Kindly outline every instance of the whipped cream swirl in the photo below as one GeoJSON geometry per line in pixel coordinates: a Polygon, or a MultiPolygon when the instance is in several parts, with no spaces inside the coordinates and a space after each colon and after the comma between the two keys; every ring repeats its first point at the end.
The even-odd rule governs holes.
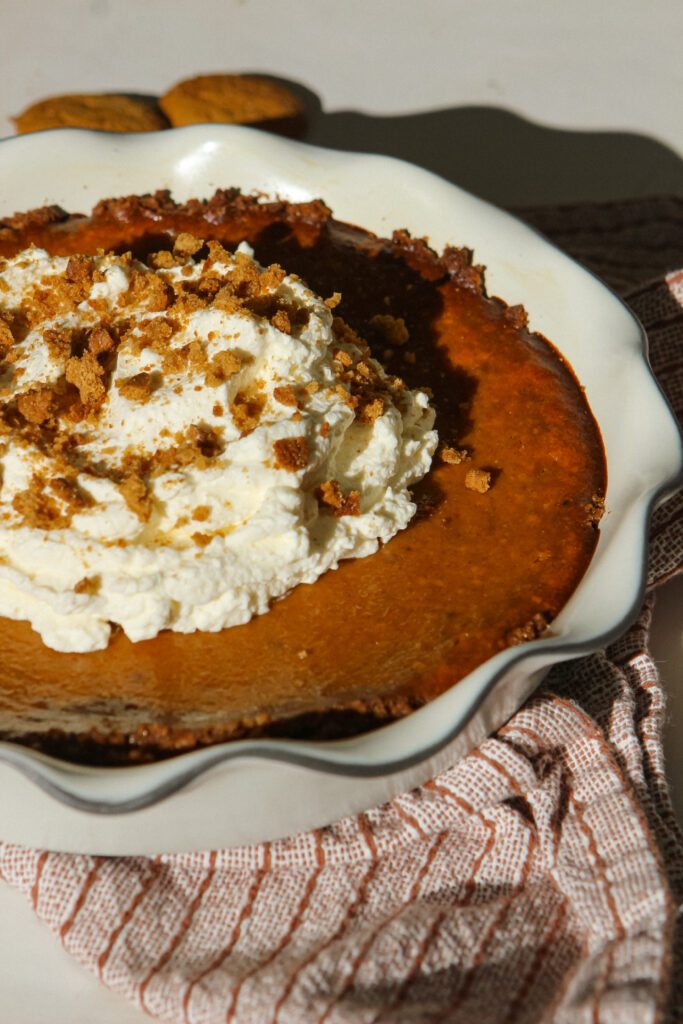
{"type": "Polygon", "coordinates": [[[408,489],[427,472],[438,440],[426,391],[410,391],[371,358],[364,342],[332,312],[335,300],[323,301],[294,276],[258,265],[244,243],[233,257],[214,242],[206,259],[195,258],[200,242],[183,235],[173,254],[159,254],[150,267],[126,256],[54,257],[33,247],[0,265],[0,615],[29,622],[50,648],[81,653],[106,647],[114,623],[134,642],[154,637],[159,631],[215,631],[244,623],[301,583],[312,583],[342,559],[368,556],[407,525],[416,510],[408,489]]]}

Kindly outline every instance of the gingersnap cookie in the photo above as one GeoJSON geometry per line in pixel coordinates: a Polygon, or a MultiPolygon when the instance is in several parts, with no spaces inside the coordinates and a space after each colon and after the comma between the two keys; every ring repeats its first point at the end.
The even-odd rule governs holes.
{"type": "Polygon", "coordinates": [[[179,82],[160,99],[160,106],[174,127],[200,123],[225,123],[248,124],[294,120],[302,117],[303,109],[297,97],[285,87],[271,80],[256,76],[229,74],[213,74],[200,76],[179,82]]]}
{"type": "Polygon", "coordinates": [[[45,129],[68,127],[93,129],[114,132],[134,132],[159,130],[168,127],[168,122],[156,105],[141,98],[115,94],[74,94],[47,98],[32,105],[14,118],[18,134],[23,134],[45,129]]]}

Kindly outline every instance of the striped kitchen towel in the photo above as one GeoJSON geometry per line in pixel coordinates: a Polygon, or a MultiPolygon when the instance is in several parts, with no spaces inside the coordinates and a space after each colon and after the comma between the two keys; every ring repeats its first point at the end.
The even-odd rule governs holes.
{"type": "MultiPolygon", "coordinates": [[[[194,1024],[461,1022],[628,1022],[634,1024],[683,1018],[683,968],[680,910],[683,894],[683,843],[668,798],[660,735],[664,708],[663,692],[647,645],[655,586],[683,569],[683,498],[680,493],[657,511],[651,527],[649,595],[634,627],[604,652],[554,669],[541,692],[471,755],[422,787],[375,809],[307,834],[251,847],[151,858],[103,858],[49,853],[0,843],[0,875],[23,892],[66,950],[108,985],[161,1021],[194,1024]]],[[[649,331],[652,364],[678,415],[683,419],[683,270],[683,203],[673,199],[525,211],[523,215],[623,293],[649,331]]]]}

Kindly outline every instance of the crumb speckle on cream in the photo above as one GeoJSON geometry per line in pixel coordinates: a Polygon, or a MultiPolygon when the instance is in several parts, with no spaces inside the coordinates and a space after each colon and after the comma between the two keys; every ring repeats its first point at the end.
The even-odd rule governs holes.
{"type": "Polygon", "coordinates": [[[154,254],[148,266],[127,255],[53,257],[34,247],[0,264],[0,615],[29,621],[47,645],[61,651],[88,651],[106,647],[114,623],[134,642],[153,637],[162,629],[215,631],[246,622],[299,583],[311,583],[342,559],[369,555],[408,523],[416,510],[407,489],[427,472],[438,440],[426,392],[409,390],[371,358],[365,341],[331,311],[339,297],[323,300],[278,266],[261,267],[245,244],[233,256],[216,243],[181,234],[172,253],[154,254]]]}

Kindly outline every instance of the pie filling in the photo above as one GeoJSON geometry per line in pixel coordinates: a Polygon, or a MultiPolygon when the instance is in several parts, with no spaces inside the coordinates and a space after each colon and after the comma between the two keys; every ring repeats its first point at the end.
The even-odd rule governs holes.
{"type": "Polygon", "coordinates": [[[166,194],[102,201],[88,218],[48,207],[0,221],[0,340],[3,350],[0,522],[0,735],[79,760],[125,764],[245,735],[334,736],[362,730],[406,713],[441,693],[498,650],[544,632],[575,589],[594,552],[607,474],[599,431],[573,372],[547,340],[528,330],[524,310],[485,295],[482,273],[467,250],[449,248],[440,256],[402,230],[388,240],[334,220],[323,203],[261,202],[232,190],[179,206],[166,194]]]}

